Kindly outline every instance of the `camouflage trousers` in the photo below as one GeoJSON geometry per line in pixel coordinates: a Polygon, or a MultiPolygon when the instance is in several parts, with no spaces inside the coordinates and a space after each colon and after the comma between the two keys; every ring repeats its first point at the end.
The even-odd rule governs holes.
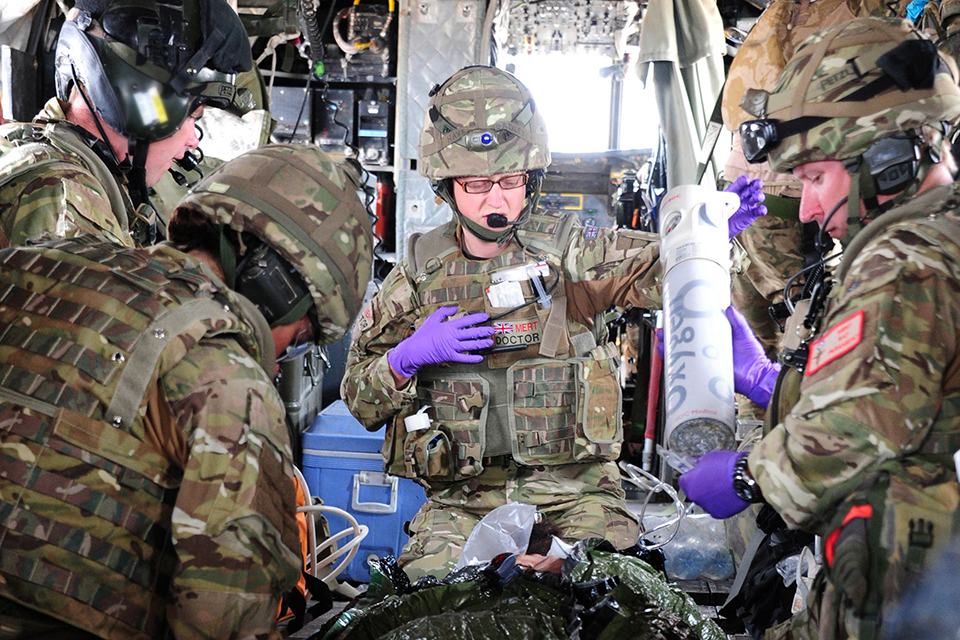
{"type": "Polygon", "coordinates": [[[571,543],[590,536],[604,537],[618,548],[627,548],[636,543],[639,532],[638,518],[627,510],[618,467],[612,462],[551,466],[518,466],[508,456],[495,457],[479,476],[464,481],[433,486],[427,489],[428,500],[410,524],[410,538],[398,562],[413,581],[427,574],[443,577],[455,567],[467,538],[476,524],[494,508],[512,502],[522,502],[535,505],[539,511],[558,525],[566,541],[571,543]]]}
{"type": "Polygon", "coordinates": [[[97,640],[96,636],[14,602],[0,596],[0,640],[97,640]]]}

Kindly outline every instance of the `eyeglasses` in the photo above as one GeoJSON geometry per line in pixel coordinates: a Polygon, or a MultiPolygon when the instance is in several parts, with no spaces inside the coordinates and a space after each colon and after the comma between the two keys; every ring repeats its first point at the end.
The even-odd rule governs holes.
{"type": "Polygon", "coordinates": [[[498,180],[482,179],[463,181],[457,180],[467,194],[480,194],[489,192],[495,184],[500,185],[501,189],[510,190],[518,188],[527,184],[528,180],[528,174],[526,173],[504,176],[498,180]]]}

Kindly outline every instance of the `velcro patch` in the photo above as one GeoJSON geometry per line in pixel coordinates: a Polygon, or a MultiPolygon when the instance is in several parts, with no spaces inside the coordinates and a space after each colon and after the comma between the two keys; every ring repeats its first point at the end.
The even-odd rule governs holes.
{"type": "Polygon", "coordinates": [[[369,302],[364,308],[358,320],[358,326],[360,331],[365,331],[370,328],[373,324],[371,303],[369,302]]]}
{"type": "Polygon", "coordinates": [[[535,345],[541,343],[541,332],[539,320],[535,317],[528,320],[507,322],[500,322],[494,323],[494,348],[505,348],[535,345]]]}
{"type": "Polygon", "coordinates": [[[863,309],[854,314],[833,327],[821,338],[812,343],[810,347],[808,364],[805,375],[809,376],[830,362],[849,352],[861,342],[863,325],[863,309]]]}

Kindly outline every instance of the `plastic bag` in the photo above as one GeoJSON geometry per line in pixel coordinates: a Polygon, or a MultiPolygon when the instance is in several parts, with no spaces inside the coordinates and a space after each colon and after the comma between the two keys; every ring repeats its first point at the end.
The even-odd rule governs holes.
{"type": "MultiPolygon", "coordinates": [[[[731,579],[736,571],[727,545],[722,523],[705,514],[687,514],[680,523],[679,530],[673,538],[666,542],[662,549],[666,558],[666,569],[669,580],[693,580],[701,578],[718,581],[731,579]]],[[[664,542],[675,529],[671,526],[660,530],[642,534],[655,542],[664,542]]],[[[644,520],[644,526],[650,531],[659,524],[663,517],[647,516],[644,520]]]]}
{"type": "Polygon", "coordinates": [[[521,554],[526,552],[537,511],[535,506],[524,503],[510,503],[496,508],[486,515],[474,528],[467,539],[456,566],[457,570],[466,566],[486,563],[502,553],[521,554]]]}
{"type": "Polygon", "coordinates": [[[552,536],[551,545],[547,555],[565,559],[569,557],[573,549],[573,545],[568,544],[556,536],[552,536]]]}

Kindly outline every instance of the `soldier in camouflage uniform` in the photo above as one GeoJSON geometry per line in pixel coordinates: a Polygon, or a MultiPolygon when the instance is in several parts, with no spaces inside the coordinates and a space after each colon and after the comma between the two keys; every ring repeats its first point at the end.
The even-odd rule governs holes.
{"type": "MultiPolygon", "coordinates": [[[[738,131],[739,125],[753,117],[739,106],[744,93],[749,87],[772,91],[788,59],[792,57],[796,47],[815,31],[853,18],[868,8],[855,0],[819,0],[812,2],[797,0],[773,0],[768,5],[743,42],[729,68],[723,90],[722,111],[724,126],[733,132],[733,144],[724,169],[724,180],[732,181],[743,175],[762,179],[768,215],[758,220],[738,236],[734,244],[736,268],[732,280],[731,303],[744,317],[772,360],[778,357],[783,336],[780,326],[771,315],[770,307],[783,302],[783,293],[789,279],[799,274],[812,256],[804,253],[804,238],[809,239],[810,228],[799,221],[800,182],[789,172],[772,171],[768,162],[748,163],[743,152],[738,131]]],[[[738,563],[757,531],[756,518],[761,508],[757,506],[724,522],[728,542],[738,563]]],[[[738,395],[738,419],[762,421],[766,410],[742,395],[738,395]]],[[[762,434],[759,426],[741,442],[741,450],[748,451],[762,434]]],[[[801,286],[805,278],[799,277],[793,282],[801,286]]],[[[795,296],[802,291],[798,286],[790,293],[795,296]]]]}
{"type": "Polygon", "coordinates": [[[798,48],[771,94],[754,94],[755,120],[740,127],[748,157],[767,157],[775,170],[791,170],[803,185],[800,219],[816,221],[833,239],[847,238],[840,268],[820,284],[827,301],[815,295],[803,319],[810,334],[794,350],[791,368],[769,362],[741,316],[733,313],[735,386],[768,408],[772,429],[749,455],[712,451],[679,481],[689,497],[717,517],[727,517],[762,499],[773,506],[789,525],[824,537],[823,568],[801,614],[767,633],[767,637],[874,640],[882,633],[884,612],[909,590],[958,527],[960,495],[952,453],[960,447],[960,381],[957,336],[960,311],[960,190],[954,182],[956,167],[942,136],[960,117],[960,90],[954,63],[907,22],[860,17],[814,34],[798,48]]]}
{"type": "MultiPolygon", "coordinates": [[[[419,142],[419,168],[455,213],[450,223],[411,239],[405,255],[357,322],[341,392],[353,414],[371,431],[386,425],[384,456],[387,473],[417,479],[426,489],[428,501],[412,522],[400,563],[413,579],[426,574],[443,575],[453,567],[473,526],[493,508],[516,500],[532,504],[558,524],[567,540],[602,535],[621,549],[637,542],[638,522],[626,507],[615,461],[623,439],[616,345],[608,343],[603,314],[612,306],[660,307],[659,247],[653,234],[581,226],[575,214],[538,208],[543,169],[551,162],[544,123],[528,90],[514,76],[493,67],[475,66],[462,69],[434,89],[419,142]],[[433,423],[425,429],[407,429],[405,419],[425,407],[433,423]]],[[[745,186],[743,206],[731,224],[735,233],[757,215],[756,186],[745,186]]]]}
{"type": "Polygon", "coordinates": [[[169,226],[170,241],[147,249],[124,248],[89,234],[0,251],[0,453],[0,639],[35,637],[128,639],[197,638],[281,638],[275,621],[281,592],[296,584],[302,565],[295,512],[294,479],[283,405],[272,383],[277,364],[312,342],[328,344],[342,337],[358,312],[371,270],[372,238],[369,218],[357,194],[358,178],[313,146],[274,145],[244,154],[207,177],[180,203],[169,226]]]}
{"type": "Polygon", "coordinates": [[[249,91],[236,89],[233,74],[252,69],[251,53],[242,24],[225,0],[184,0],[182,8],[149,0],[79,0],[61,29],[56,52],[56,98],[52,98],[32,123],[8,123],[0,128],[0,247],[23,245],[26,240],[48,232],[64,238],[88,231],[127,247],[152,243],[156,236],[156,217],[147,199],[147,189],[158,182],[174,161],[198,145],[195,123],[205,105],[227,108],[242,114],[249,106],[249,91]]]}
{"type": "MultiPolygon", "coordinates": [[[[723,91],[722,114],[725,127],[734,132],[733,145],[724,170],[724,180],[732,181],[743,175],[762,179],[769,214],[738,236],[735,246],[746,257],[732,282],[731,303],[744,315],[771,358],[776,358],[779,351],[782,333],[770,314],[770,306],[782,302],[784,289],[789,278],[798,274],[805,265],[803,250],[803,226],[798,217],[801,183],[788,172],[773,171],[767,162],[747,163],[737,130],[741,123],[752,118],[739,104],[747,88],[772,90],[787,60],[791,58],[796,47],[815,31],[864,14],[869,8],[855,0],[818,0],[814,2],[802,2],[798,0],[775,0],[768,5],[741,46],[729,69],[723,91]]],[[[762,419],[764,410],[740,395],[740,418],[762,419]]]]}

